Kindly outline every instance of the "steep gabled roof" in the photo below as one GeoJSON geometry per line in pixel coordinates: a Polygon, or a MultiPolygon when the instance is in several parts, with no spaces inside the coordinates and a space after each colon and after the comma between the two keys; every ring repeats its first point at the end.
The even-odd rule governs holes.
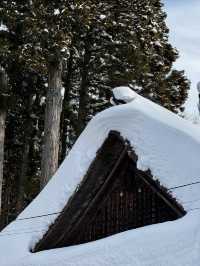
{"type": "Polygon", "coordinates": [[[199,198],[200,184],[200,128],[142,97],[138,96],[133,102],[120,106],[112,107],[99,114],[90,122],[53,178],[35,200],[27,207],[23,213],[0,234],[0,256],[1,266],[27,266],[50,265],[69,266],[123,265],[156,266],[160,265],[181,266],[193,266],[199,264],[200,257],[199,253],[200,237],[200,202],[199,198]],[[111,130],[118,131],[123,138],[129,141],[130,145],[138,157],[137,168],[142,171],[150,170],[154,180],[159,180],[160,184],[169,190],[172,194],[183,206],[187,213],[184,217],[176,221],[146,227],[126,232],[89,244],[81,245],[75,248],[71,247],[32,254],[29,250],[42,238],[59,215],[78,185],[82,180],[100,148],[111,130]]]}
{"type": "MultiPolygon", "coordinates": [[[[174,220],[183,216],[185,212],[181,206],[174,200],[168,192],[152,179],[150,172],[142,172],[137,169],[137,156],[128,143],[120,136],[119,132],[111,131],[98,152],[96,157],[89,168],[81,183],[60,214],[54,223],[40,241],[36,245],[33,250],[35,252],[43,250],[74,245],[94,240],[130,229],[133,229],[142,226],[165,221],[174,220]],[[130,171],[130,178],[134,181],[134,176],[138,175],[136,180],[141,179],[139,182],[147,187],[163,202],[160,207],[166,206],[160,217],[151,219],[148,216],[148,221],[144,221],[139,223],[133,221],[137,218],[131,217],[124,221],[126,225],[116,229],[110,228],[109,232],[94,233],[95,227],[98,231],[100,225],[94,225],[95,219],[100,208],[105,205],[113,189],[115,182],[118,182],[118,175],[122,171],[130,171]],[[84,231],[93,230],[92,237],[90,232],[88,232],[89,236],[81,232],[84,231]],[[131,169],[127,168],[127,163],[132,165],[131,169]]],[[[145,212],[151,213],[152,211],[150,206],[146,209],[144,205],[145,197],[140,204],[143,204],[134,208],[140,208],[143,206],[145,212]]],[[[129,184],[131,190],[135,188],[133,187],[138,185],[132,181],[133,183],[129,184]]],[[[143,214],[143,210],[142,212],[143,218],[150,214],[143,214]]],[[[119,187],[119,194],[124,189],[119,187]]],[[[110,218],[106,217],[105,223],[107,223],[110,218]]],[[[139,216],[140,212],[139,210],[135,215],[139,216]]],[[[124,173],[121,178],[125,178],[124,173]]],[[[125,202],[126,206],[130,202],[125,202]]],[[[156,215],[159,210],[153,214],[156,215]]],[[[116,215],[116,221],[118,218],[116,215]]],[[[100,213],[99,215],[104,215],[100,213]]]]}

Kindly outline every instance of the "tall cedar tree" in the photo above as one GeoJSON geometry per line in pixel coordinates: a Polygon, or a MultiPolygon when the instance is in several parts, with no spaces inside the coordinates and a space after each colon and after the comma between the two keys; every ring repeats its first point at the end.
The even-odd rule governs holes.
{"type": "Polygon", "coordinates": [[[189,83],[183,71],[173,70],[172,67],[178,56],[177,50],[173,48],[169,42],[168,37],[169,31],[165,22],[166,15],[163,11],[161,1],[157,0],[130,1],[124,0],[121,1],[113,0],[96,3],[96,16],[88,28],[76,27],[73,28],[74,41],[72,42],[71,55],[68,62],[70,67],[66,75],[66,81],[70,89],[66,95],[64,108],[66,114],[64,119],[65,123],[62,130],[64,137],[62,143],[63,150],[61,157],[63,158],[66,152],[71,146],[82,130],[89,119],[97,112],[103,109],[108,101],[113,87],[123,85],[128,85],[134,90],[167,108],[175,112],[181,112],[189,89],[189,83]],[[67,144],[64,143],[67,138],[67,144]]]}
{"type": "Polygon", "coordinates": [[[64,96],[64,89],[62,85],[63,61],[69,56],[69,48],[71,44],[72,36],[71,30],[74,18],[79,25],[83,25],[89,22],[93,12],[89,12],[90,8],[89,1],[66,1],[50,1],[52,2],[35,0],[33,4],[32,22],[31,25],[35,25],[34,28],[37,44],[39,47],[44,58],[48,71],[48,88],[46,100],[45,122],[44,129],[44,140],[41,165],[41,188],[45,185],[55,172],[58,167],[60,132],[60,124],[62,109],[62,103],[64,96]]]}
{"type": "Polygon", "coordinates": [[[44,73],[42,64],[37,64],[38,59],[35,55],[31,44],[30,44],[32,33],[26,29],[30,23],[29,19],[31,12],[29,1],[2,1],[0,4],[0,10],[2,19],[1,23],[6,26],[1,28],[0,37],[0,56],[1,64],[6,70],[10,80],[9,93],[15,99],[9,102],[13,103],[8,110],[6,125],[5,154],[4,172],[3,215],[2,219],[3,223],[7,223],[10,219],[13,219],[13,214],[18,213],[22,210],[26,202],[30,201],[36,193],[35,188],[29,189],[30,185],[35,183],[39,175],[41,136],[43,116],[43,106],[40,105],[42,95],[44,95],[44,73]]]}
{"type": "Polygon", "coordinates": [[[180,112],[187,95],[189,84],[183,72],[171,68],[178,56],[178,52],[168,42],[168,29],[165,23],[166,15],[163,11],[161,0],[144,0],[140,1],[114,0],[101,2],[86,0],[53,1],[37,0],[29,1],[25,0],[15,1],[2,0],[0,4],[1,22],[5,25],[5,29],[0,31],[0,65],[5,69],[9,79],[8,95],[13,95],[15,99],[15,105],[8,109],[6,125],[4,176],[4,190],[3,203],[6,223],[16,215],[37,193],[39,189],[40,177],[43,177],[41,184],[45,184],[58,166],[58,148],[60,163],[86,125],[93,115],[108,106],[112,88],[121,85],[128,85],[139,93],[175,112],[180,112]],[[41,159],[43,167],[41,175],[41,159]],[[52,139],[53,131],[56,137],[52,139]],[[53,103],[56,108],[51,108],[53,103]],[[42,154],[42,142],[44,146],[42,154]]]}

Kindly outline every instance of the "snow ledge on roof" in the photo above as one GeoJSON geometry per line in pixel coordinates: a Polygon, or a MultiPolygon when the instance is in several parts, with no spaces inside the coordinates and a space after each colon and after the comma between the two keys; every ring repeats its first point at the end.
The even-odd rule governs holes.
{"type": "Polygon", "coordinates": [[[0,235],[0,256],[1,266],[44,266],[48,265],[93,266],[105,265],[112,266],[125,265],[148,266],[195,266],[199,265],[200,254],[199,250],[200,246],[200,209],[199,184],[187,185],[200,182],[200,129],[196,126],[154,103],[138,95],[127,104],[112,107],[100,113],[92,119],[55,175],[39,195],[22,213],[17,220],[10,224],[0,235]],[[37,242],[46,231],[49,225],[54,221],[58,214],[33,219],[19,220],[31,217],[60,212],[82,179],[110,130],[116,130],[129,142],[138,156],[138,168],[142,170],[150,169],[155,179],[159,179],[162,185],[169,189],[172,193],[188,212],[186,216],[179,220],[167,223],[159,224],[125,232],[93,243],[67,248],[32,254],[29,251],[30,246],[37,242]]]}

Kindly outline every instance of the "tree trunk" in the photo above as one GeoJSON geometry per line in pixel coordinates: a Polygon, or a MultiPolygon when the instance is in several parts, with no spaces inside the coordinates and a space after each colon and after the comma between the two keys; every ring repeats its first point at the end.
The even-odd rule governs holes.
{"type": "Polygon", "coordinates": [[[88,72],[89,64],[91,57],[91,51],[88,46],[86,46],[85,51],[84,59],[81,74],[81,82],[79,96],[79,108],[78,113],[77,130],[77,137],[80,135],[85,126],[86,122],[87,114],[88,96],[88,88],[89,84],[88,79],[88,72]]]}
{"type": "Polygon", "coordinates": [[[7,77],[5,71],[5,70],[0,67],[0,215],[1,217],[2,205],[2,193],[3,179],[3,175],[4,157],[4,145],[5,135],[6,117],[7,107],[8,95],[6,94],[8,87],[7,81],[7,77]]]}
{"type": "Polygon", "coordinates": [[[23,210],[24,206],[24,200],[25,184],[28,168],[29,161],[29,157],[30,143],[25,140],[23,151],[22,162],[21,170],[19,180],[18,191],[16,207],[16,213],[18,214],[23,210]]]}
{"type": "Polygon", "coordinates": [[[61,126],[60,135],[61,133],[60,140],[60,157],[59,162],[62,163],[62,162],[66,156],[67,148],[67,144],[68,126],[70,118],[70,112],[69,108],[70,98],[70,92],[72,84],[72,79],[73,69],[73,51],[71,51],[67,66],[67,74],[65,78],[63,80],[65,89],[65,93],[63,103],[63,109],[61,117],[61,126]]]}
{"type": "Polygon", "coordinates": [[[61,61],[57,63],[55,62],[49,64],[49,86],[47,94],[46,104],[45,117],[44,140],[42,155],[41,172],[41,188],[43,188],[47,183],[56,171],[58,167],[59,147],[59,141],[60,121],[62,109],[63,96],[62,93],[62,63],[61,61]]]}
{"type": "Polygon", "coordinates": [[[33,103],[32,104],[32,99],[33,95],[30,95],[29,99],[28,99],[26,104],[27,108],[27,115],[24,126],[24,141],[22,159],[21,168],[18,185],[17,201],[16,206],[16,213],[18,214],[23,210],[24,206],[24,200],[25,186],[27,178],[27,174],[29,165],[30,147],[32,139],[33,125],[30,117],[33,103]]]}
{"type": "Polygon", "coordinates": [[[6,111],[0,109],[0,214],[1,216],[2,198],[2,193],[3,177],[3,172],[4,156],[4,147],[5,131],[6,115],[6,111]]]}

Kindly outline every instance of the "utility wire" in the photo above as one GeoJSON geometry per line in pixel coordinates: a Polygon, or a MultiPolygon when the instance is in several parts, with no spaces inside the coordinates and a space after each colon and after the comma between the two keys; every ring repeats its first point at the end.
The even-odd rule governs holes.
{"type": "Polygon", "coordinates": [[[39,231],[41,230],[37,230],[33,231],[29,231],[19,232],[21,231],[9,233],[0,234],[0,237],[11,236],[20,235],[34,233],[44,233],[45,231],[46,230],[41,231],[43,230],[39,231]]]}
{"type": "MultiPolygon", "coordinates": [[[[60,212],[49,213],[47,214],[41,215],[29,217],[17,219],[16,218],[15,222],[27,220],[31,220],[39,218],[51,216],[61,214],[62,212],[62,211],[60,212]]],[[[15,233],[15,231],[10,232],[12,233],[7,232],[9,233],[1,234],[0,232],[0,237],[12,235],[17,235],[30,233],[39,232],[44,232],[42,231],[33,231],[19,232],[19,231],[15,233]]],[[[195,182],[179,186],[176,186],[168,189],[170,190],[186,187],[198,184],[200,184],[200,181],[196,182],[195,182]]],[[[189,212],[197,210],[200,210],[200,208],[196,208],[189,210],[189,212]]],[[[32,228],[27,228],[27,230],[29,230],[32,228]]]]}
{"type": "MultiPolygon", "coordinates": [[[[9,233],[0,234],[0,237],[12,236],[19,235],[27,234],[36,233],[45,233],[46,230],[37,230],[33,231],[28,231],[21,232],[17,231],[19,232],[14,232],[14,231],[11,233],[7,232],[9,233]]],[[[200,208],[196,208],[188,210],[188,212],[192,212],[198,210],[200,210],[200,208]]],[[[29,228],[27,228],[27,230],[31,229],[29,228]]]]}
{"type": "MultiPolygon", "coordinates": [[[[62,212],[62,211],[60,212],[49,213],[47,214],[41,215],[29,217],[17,219],[14,221],[18,222],[17,221],[29,220],[39,218],[51,216],[59,214],[63,213],[62,212]]],[[[194,185],[196,184],[200,184],[200,181],[192,183],[191,183],[179,186],[176,186],[168,189],[171,190],[181,188],[194,185]]]]}
{"type": "Polygon", "coordinates": [[[196,184],[200,184],[200,181],[198,181],[196,182],[187,184],[179,186],[176,186],[168,189],[171,190],[181,188],[194,185],[196,184]]]}
{"type": "Polygon", "coordinates": [[[4,230],[1,234],[0,232],[0,235],[13,233],[17,233],[21,231],[21,232],[28,231],[26,230],[31,231],[29,230],[33,231],[38,230],[42,230],[42,231],[47,229],[48,228],[44,226],[38,227],[39,226],[35,227],[37,226],[33,227],[27,227],[27,228],[25,227],[19,228],[17,231],[15,227],[13,230],[5,230],[5,233],[4,230]]]}
{"type": "Polygon", "coordinates": [[[16,222],[19,221],[29,220],[39,218],[50,216],[59,214],[63,211],[60,212],[50,213],[42,215],[34,216],[31,217],[21,218],[15,220],[16,222]]]}
{"type": "MultiPolygon", "coordinates": [[[[42,215],[35,216],[23,218],[18,219],[14,220],[17,222],[18,221],[29,220],[39,218],[46,217],[54,215],[60,214],[63,212],[61,211],[59,212],[49,213],[42,215]]],[[[196,182],[183,185],[172,187],[167,190],[171,190],[190,186],[197,184],[200,184],[200,181],[196,182]]]]}

